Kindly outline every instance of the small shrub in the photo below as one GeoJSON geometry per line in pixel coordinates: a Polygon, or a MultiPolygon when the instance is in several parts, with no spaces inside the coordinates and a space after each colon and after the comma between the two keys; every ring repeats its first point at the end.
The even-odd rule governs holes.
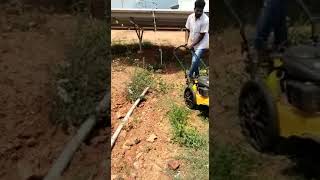
{"type": "Polygon", "coordinates": [[[139,98],[139,97],[144,90],[145,88],[154,86],[154,80],[152,76],[152,73],[144,69],[142,69],[136,71],[133,76],[130,83],[128,84],[128,88],[127,99],[133,102],[134,101],[139,98]]]}
{"type": "Polygon", "coordinates": [[[168,93],[170,89],[170,85],[166,83],[163,79],[159,78],[155,81],[157,82],[157,86],[156,89],[159,93],[164,94],[168,93]]]}

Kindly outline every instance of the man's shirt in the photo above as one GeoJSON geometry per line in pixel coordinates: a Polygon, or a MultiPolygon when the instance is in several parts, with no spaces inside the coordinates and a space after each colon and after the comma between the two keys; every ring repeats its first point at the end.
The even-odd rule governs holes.
{"type": "Polygon", "coordinates": [[[209,32],[208,34],[209,28],[209,18],[204,12],[201,16],[201,17],[196,20],[195,15],[193,12],[192,14],[188,16],[188,18],[185,27],[190,30],[190,33],[188,41],[190,43],[194,42],[200,35],[200,33],[205,33],[205,34],[202,40],[195,46],[194,47],[195,51],[197,49],[209,49],[209,32]]]}

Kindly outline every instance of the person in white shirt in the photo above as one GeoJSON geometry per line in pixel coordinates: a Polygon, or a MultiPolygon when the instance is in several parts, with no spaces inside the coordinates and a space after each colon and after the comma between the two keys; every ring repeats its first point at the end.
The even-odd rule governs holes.
{"type": "Polygon", "coordinates": [[[192,62],[190,70],[188,75],[191,80],[194,77],[198,77],[199,75],[199,69],[200,59],[204,54],[204,53],[208,48],[209,50],[209,17],[204,13],[203,12],[205,5],[206,4],[204,0],[196,0],[195,2],[194,13],[188,16],[188,18],[185,26],[187,30],[187,39],[186,37],[187,44],[186,44],[188,48],[192,50],[192,62]]]}

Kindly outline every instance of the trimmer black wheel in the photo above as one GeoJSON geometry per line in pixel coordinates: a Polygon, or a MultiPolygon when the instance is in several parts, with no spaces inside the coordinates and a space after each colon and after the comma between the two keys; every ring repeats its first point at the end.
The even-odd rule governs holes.
{"type": "Polygon", "coordinates": [[[261,152],[269,151],[275,146],[279,136],[277,112],[276,106],[270,93],[265,85],[262,81],[256,80],[255,81],[251,80],[246,83],[243,87],[240,94],[239,101],[239,111],[240,123],[242,131],[244,135],[252,146],[257,150],[261,152]]]}
{"type": "Polygon", "coordinates": [[[188,108],[193,109],[196,107],[196,97],[194,92],[188,87],[187,87],[184,92],[184,96],[185,104],[186,104],[188,108]]]}

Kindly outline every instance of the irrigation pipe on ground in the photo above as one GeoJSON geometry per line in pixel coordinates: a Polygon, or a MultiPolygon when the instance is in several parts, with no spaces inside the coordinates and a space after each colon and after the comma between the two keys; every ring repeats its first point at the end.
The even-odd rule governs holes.
{"type": "MultiPolygon", "coordinates": [[[[74,154],[80,145],[90,132],[96,123],[97,121],[97,115],[91,115],[81,126],[74,137],[71,140],[66,146],[65,148],[48,173],[44,180],[55,180],[60,179],[60,177],[64,170],[67,166],[72,158],[74,154]]],[[[107,93],[104,97],[103,99],[96,108],[96,114],[100,114],[101,112],[105,112],[109,109],[110,103],[110,93],[107,93]]]]}
{"type": "Polygon", "coordinates": [[[120,132],[124,125],[128,120],[133,111],[138,104],[141,100],[144,95],[145,95],[149,88],[148,86],[142,93],[138,99],[136,100],[134,104],[128,112],[125,117],[116,130],[111,139],[111,148],[113,148],[113,146],[117,138],[120,133],[120,132]]]}

